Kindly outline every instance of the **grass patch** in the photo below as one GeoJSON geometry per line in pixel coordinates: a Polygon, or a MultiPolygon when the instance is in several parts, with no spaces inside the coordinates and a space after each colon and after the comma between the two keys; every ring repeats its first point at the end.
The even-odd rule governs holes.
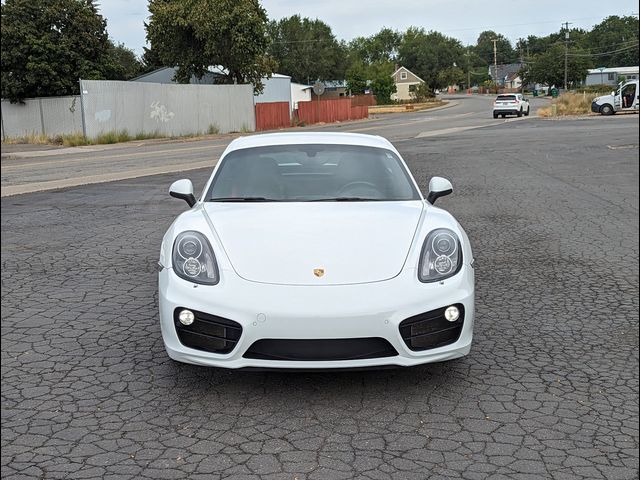
{"type": "Polygon", "coordinates": [[[2,143],[9,144],[48,144],[52,143],[50,137],[44,135],[36,134],[30,134],[24,136],[14,137],[10,137],[2,141],[2,143]]]}
{"type": "Polygon", "coordinates": [[[102,133],[93,138],[86,138],[82,133],[78,133],[50,136],[32,134],[27,136],[6,138],[2,143],[11,144],[42,144],[63,145],[69,147],[104,144],[111,144],[136,140],[140,140],[166,138],[166,136],[158,132],[140,132],[134,135],[129,134],[126,129],[118,131],[111,131],[102,133]]]}
{"type": "Polygon", "coordinates": [[[221,133],[219,127],[215,124],[210,124],[207,130],[207,134],[212,135],[221,133]]]}
{"type": "Polygon", "coordinates": [[[552,101],[551,105],[537,110],[537,115],[541,117],[565,116],[572,115],[585,115],[591,113],[591,104],[594,96],[586,93],[566,93],[552,101]]]}

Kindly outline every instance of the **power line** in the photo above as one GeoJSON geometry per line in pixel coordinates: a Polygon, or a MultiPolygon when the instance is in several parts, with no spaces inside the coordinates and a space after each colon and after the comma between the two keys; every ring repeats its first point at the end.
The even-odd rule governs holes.
{"type": "Polygon", "coordinates": [[[576,57],[585,57],[592,56],[590,57],[603,56],[629,50],[637,48],[639,45],[637,42],[636,44],[632,45],[619,49],[606,52],[594,53],[581,53],[569,54],[569,56],[576,57]]]}

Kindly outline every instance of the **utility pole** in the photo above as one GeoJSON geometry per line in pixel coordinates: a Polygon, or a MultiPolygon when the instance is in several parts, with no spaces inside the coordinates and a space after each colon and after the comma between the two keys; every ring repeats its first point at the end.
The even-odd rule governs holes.
{"type": "Polygon", "coordinates": [[[564,73],[564,90],[566,91],[568,87],[568,54],[569,32],[569,28],[570,22],[566,22],[563,24],[565,32],[565,50],[564,73]]]}
{"type": "Polygon", "coordinates": [[[471,78],[470,71],[470,51],[469,46],[467,46],[467,50],[465,54],[467,58],[467,87],[468,93],[471,93],[471,83],[470,76],[471,78]]]}
{"type": "Polygon", "coordinates": [[[497,43],[498,39],[493,39],[492,42],[493,42],[494,60],[494,70],[496,89],[496,94],[498,91],[498,87],[497,89],[498,81],[497,58],[497,43]]]}

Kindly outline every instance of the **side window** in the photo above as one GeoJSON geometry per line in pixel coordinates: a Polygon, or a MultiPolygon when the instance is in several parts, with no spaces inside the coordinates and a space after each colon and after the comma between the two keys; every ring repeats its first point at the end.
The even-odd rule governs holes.
{"type": "Polygon", "coordinates": [[[406,80],[407,78],[407,72],[403,71],[401,72],[400,73],[400,79],[402,80],[406,80]]]}

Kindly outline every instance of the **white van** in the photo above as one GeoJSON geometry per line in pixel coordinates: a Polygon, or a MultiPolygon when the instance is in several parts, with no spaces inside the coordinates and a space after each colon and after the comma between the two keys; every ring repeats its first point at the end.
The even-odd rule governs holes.
{"type": "Polygon", "coordinates": [[[620,84],[617,92],[613,91],[610,95],[606,95],[595,98],[592,103],[591,108],[593,112],[605,115],[611,115],[620,111],[639,111],[639,80],[631,80],[620,84]]]}

